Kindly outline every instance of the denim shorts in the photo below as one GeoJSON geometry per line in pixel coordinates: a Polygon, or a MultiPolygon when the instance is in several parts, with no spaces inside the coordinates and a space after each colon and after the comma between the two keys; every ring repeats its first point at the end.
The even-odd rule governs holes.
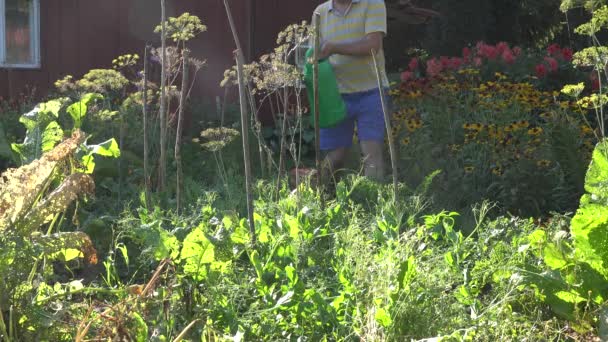
{"type": "Polygon", "coordinates": [[[346,105],[347,114],[345,120],[336,126],[329,128],[322,128],[320,131],[320,149],[325,151],[348,147],[352,146],[355,126],[357,126],[358,141],[374,141],[383,142],[386,134],[384,117],[379,89],[367,90],[369,91],[345,94],[342,95],[346,105]]]}

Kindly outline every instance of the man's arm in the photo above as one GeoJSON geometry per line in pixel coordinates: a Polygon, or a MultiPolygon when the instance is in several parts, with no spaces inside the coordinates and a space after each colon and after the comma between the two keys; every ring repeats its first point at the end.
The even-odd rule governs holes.
{"type": "Polygon", "coordinates": [[[334,54],[357,56],[367,56],[371,54],[371,50],[380,51],[383,47],[383,42],[384,32],[373,32],[366,35],[362,38],[352,42],[346,43],[327,42],[322,46],[320,54],[320,59],[324,59],[334,54]]]}

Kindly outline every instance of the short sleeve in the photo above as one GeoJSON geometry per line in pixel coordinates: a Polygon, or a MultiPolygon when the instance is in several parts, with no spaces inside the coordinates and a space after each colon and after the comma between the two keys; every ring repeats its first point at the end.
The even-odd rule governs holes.
{"type": "Polygon", "coordinates": [[[366,12],[365,23],[365,34],[377,32],[381,32],[387,35],[387,13],[386,6],[384,0],[368,0],[368,7],[366,12]]]}

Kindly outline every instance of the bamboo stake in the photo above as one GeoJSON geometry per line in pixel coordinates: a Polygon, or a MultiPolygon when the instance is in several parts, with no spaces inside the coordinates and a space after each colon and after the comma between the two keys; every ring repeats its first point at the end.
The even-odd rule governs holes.
{"type": "Polygon", "coordinates": [[[392,169],[393,183],[394,201],[397,202],[398,182],[398,175],[396,151],[394,144],[394,138],[392,135],[392,131],[390,119],[389,115],[387,111],[384,91],[383,84],[381,76],[381,71],[376,59],[376,53],[373,49],[371,52],[373,61],[378,84],[378,88],[380,96],[383,114],[387,133],[392,169]]]}
{"type": "Polygon", "coordinates": [[[174,157],[175,157],[177,172],[176,179],[177,177],[176,191],[177,213],[179,214],[181,210],[181,206],[183,183],[183,176],[181,152],[181,143],[183,128],[183,114],[186,101],[189,74],[188,59],[188,50],[184,49],[182,52],[182,80],[178,118],[174,157]]]}
{"type": "Polygon", "coordinates": [[[224,0],[224,3],[228,19],[237,49],[235,53],[237,68],[238,83],[240,104],[242,133],[243,151],[245,174],[247,200],[248,218],[252,245],[256,244],[256,238],[254,216],[253,198],[251,190],[252,182],[249,143],[249,120],[247,110],[247,95],[243,68],[244,64],[244,57],[228,1],[224,0]]]}
{"type": "Polygon", "coordinates": [[[166,72],[167,61],[166,46],[166,0],[161,0],[161,48],[162,52],[161,63],[161,85],[159,117],[160,121],[160,144],[159,177],[159,190],[163,191],[165,189],[166,181],[166,176],[167,158],[166,153],[167,127],[166,108],[167,110],[166,97],[166,83],[167,79],[166,72]]]}
{"type": "Polygon", "coordinates": [[[147,95],[148,91],[148,71],[149,65],[148,54],[150,46],[146,45],[144,53],[144,64],[142,93],[143,126],[144,131],[143,134],[143,139],[144,149],[143,153],[144,163],[144,175],[145,197],[145,202],[146,208],[149,212],[151,209],[150,181],[148,169],[148,122],[147,124],[148,116],[148,105],[147,107],[148,99],[147,95]]]}
{"type": "Polygon", "coordinates": [[[314,104],[315,151],[316,171],[317,169],[318,184],[322,186],[322,175],[321,164],[320,141],[320,122],[319,99],[319,79],[318,75],[319,69],[319,60],[318,62],[320,46],[320,13],[315,13],[313,18],[314,32],[314,42],[313,65],[313,82],[314,104]]]}

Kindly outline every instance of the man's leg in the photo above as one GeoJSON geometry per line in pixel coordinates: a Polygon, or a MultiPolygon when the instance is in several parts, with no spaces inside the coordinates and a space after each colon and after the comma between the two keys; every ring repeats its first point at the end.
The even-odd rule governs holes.
{"type": "Polygon", "coordinates": [[[344,167],[345,160],[348,152],[348,147],[340,147],[327,152],[325,159],[323,169],[324,171],[323,175],[326,180],[333,178],[336,171],[344,167]]]}
{"type": "Polygon", "coordinates": [[[365,176],[378,181],[383,181],[385,173],[383,150],[384,150],[385,128],[384,115],[378,90],[373,90],[363,94],[359,100],[359,107],[361,111],[357,124],[357,130],[364,162],[364,166],[365,176]]]}
{"type": "Polygon", "coordinates": [[[376,141],[372,140],[367,140],[360,143],[364,161],[364,175],[377,181],[383,181],[385,176],[384,160],[383,151],[384,147],[383,142],[376,141]]]}

